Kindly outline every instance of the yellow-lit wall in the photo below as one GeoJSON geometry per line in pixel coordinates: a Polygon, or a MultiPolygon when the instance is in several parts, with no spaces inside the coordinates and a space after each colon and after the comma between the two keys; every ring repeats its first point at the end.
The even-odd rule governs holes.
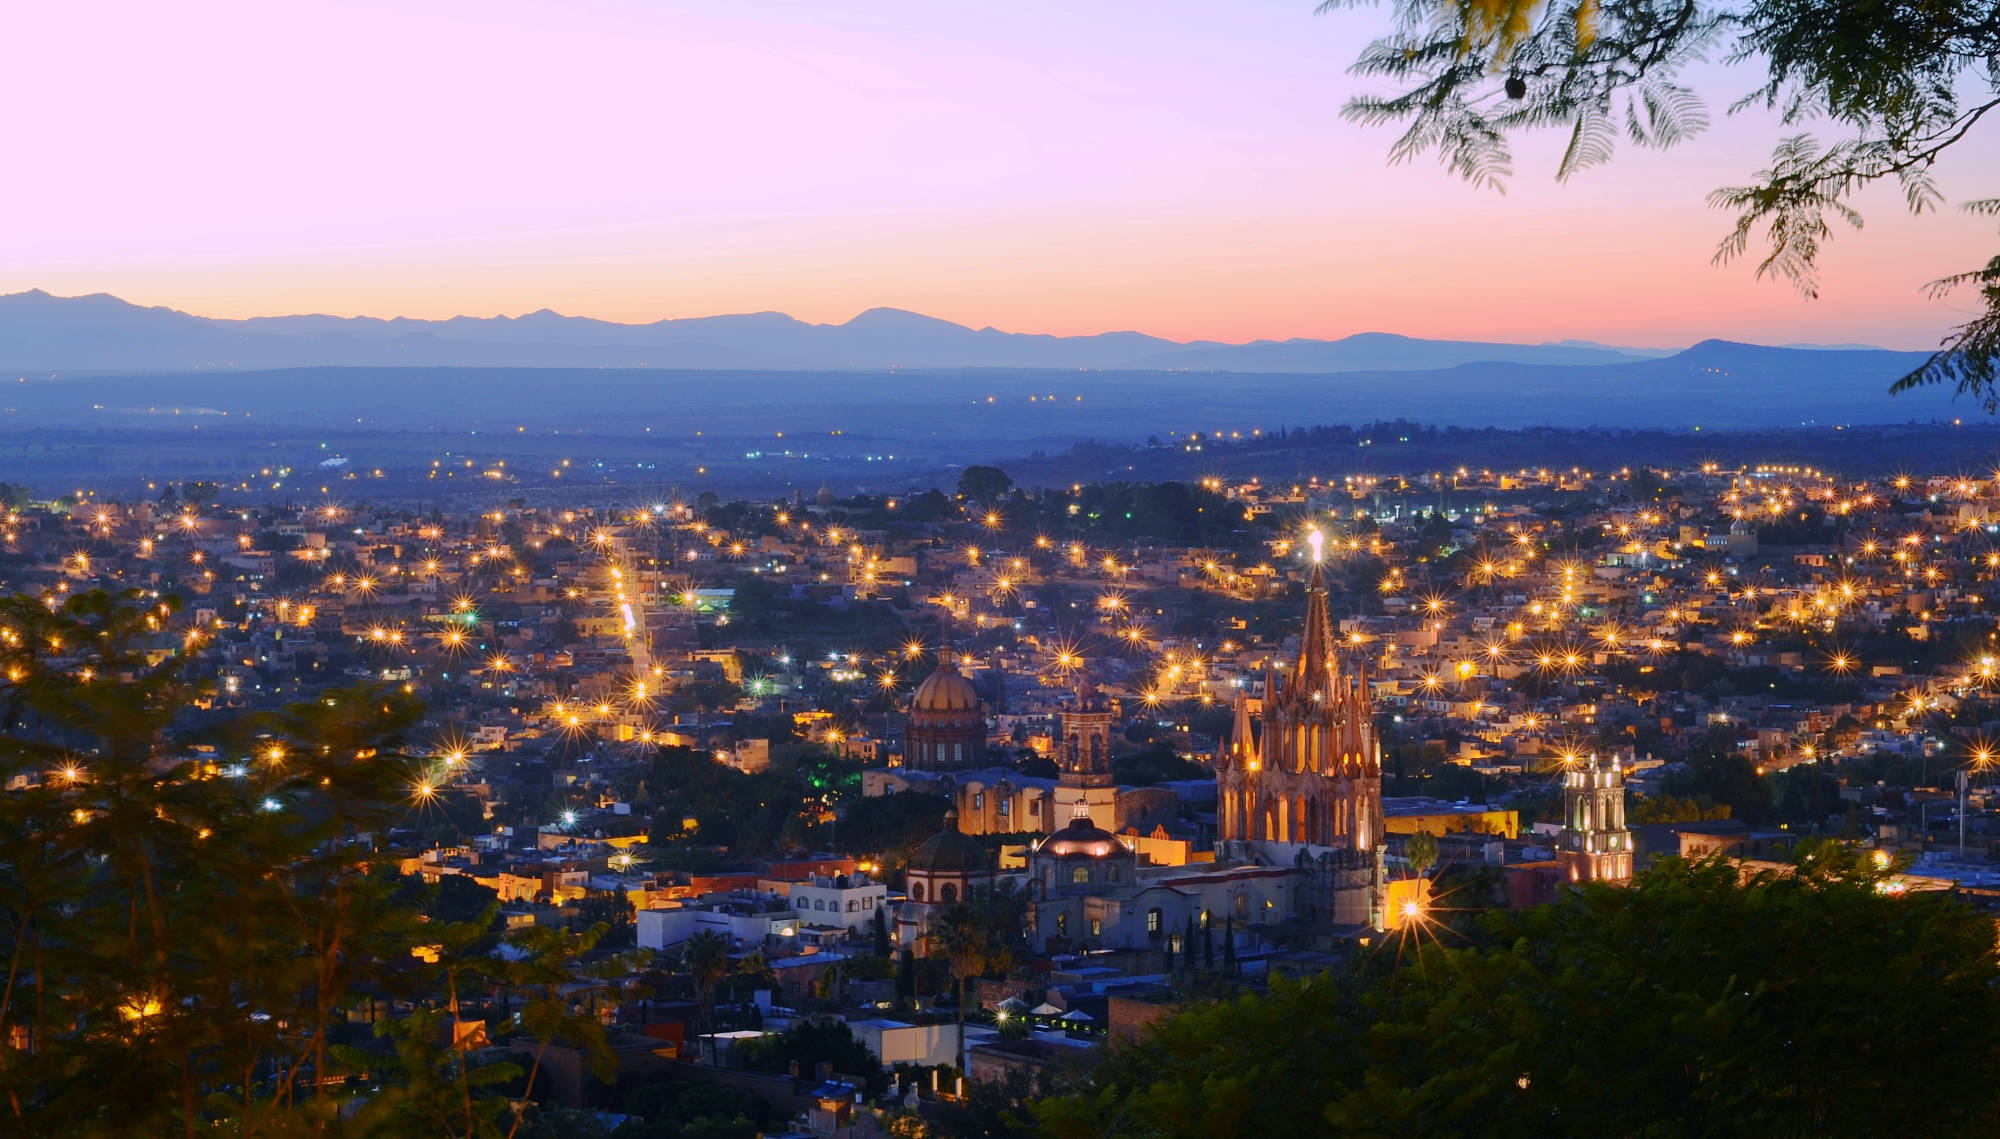
{"type": "Polygon", "coordinates": [[[1424,830],[1437,835],[1463,832],[1492,834],[1510,839],[1519,838],[1519,816],[1515,810],[1494,809],[1481,812],[1454,812],[1434,814],[1399,814],[1387,816],[1383,822],[1387,833],[1410,835],[1424,830]]]}
{"type": "Polygon", "coordinates": [[[1387,883],[1384,923],[1388,931],[1400,930],[1404,925],[1421,923],[1428,915],[1430,904],[1430,883],[1426,878],[1396,879],[1387,883]],[[1411,905],[1415,905],[1415,913],[1410,912],[1411,905]]]}

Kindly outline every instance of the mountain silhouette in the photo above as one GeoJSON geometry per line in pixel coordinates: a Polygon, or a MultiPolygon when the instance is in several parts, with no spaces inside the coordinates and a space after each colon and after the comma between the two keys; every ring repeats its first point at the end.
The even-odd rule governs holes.
{"type": "Polygon", "coordinates": [[[1211,341],[1179,342],[1129,331],[1065,337],[976,328],[894,308],[872,308],[840,324],[811,324],[774,311],[625,324],[541,310],[516,317],[454,317],[444,320],[303,315],[224,320],[132,304],[105,293],[65,298],[34,290],[0,297],[0,368],[23,374],[135,371],[248,370],[321,366],[467,366],[871,370],[906,368],[1033,368],[1298,373],[1435,369],[1480,361],[1591,366],[1640,360],[1656,354],[1572,343],[1533,345],[1422,339],[1369,331],[1335,340],[1298,339],[1231,344],[1211,341]]]}

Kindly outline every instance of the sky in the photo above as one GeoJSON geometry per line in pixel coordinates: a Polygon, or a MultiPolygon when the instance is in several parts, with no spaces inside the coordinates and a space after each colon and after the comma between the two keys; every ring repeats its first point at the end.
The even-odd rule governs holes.
{"type": "MultiPolygon", "coordinates": [[[[15,52],[0,77],[11,160],[0,191],[0,291],[102,292],[221,318],[305,312],[433,318],[553,310],[620,321],[768,310],[831,323],[883,304],[1010,331],[1076,334],[1128,328],[1180,340],[1327,337],[1372,330],[1436,337],[1679,347],[1705,338],[1929,348],[1972,307],[1927,299],[1925,282],[1984,262],[1999,241],[1991,222],[1950,212],[1909,218],[1890,189],[1862,196],[1867,228],[1834,237],[1818,301],[1709,258],[1731,219],[1703,205],[1709,189],[1750,180],[1783,129],[1767,116],[1720,114],[1754,79],[1713,66],[1696,73],[1718,125],[1669,153],[1623,148],[1611,165],[1556,184],[1559,135],[1524,137],[1506,195],[1465,185],[1429,158],[1392,166],[1393,129],[1348,124],[1339,113],[1349,95],[1382,88],[1345,70],[1387,17],[1370,7],[1316,16],[1313,0],[848,0],[193,0],[70,0],[19,7],[8,19],[15,52]]],[[[1953,199],[1994,194],[2000,148],[1972,139],[1939,170],[1953,199]]]]}

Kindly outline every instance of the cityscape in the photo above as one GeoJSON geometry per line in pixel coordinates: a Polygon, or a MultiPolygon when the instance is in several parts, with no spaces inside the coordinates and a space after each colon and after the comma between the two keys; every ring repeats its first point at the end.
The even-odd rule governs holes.
{"type": "Polygon", "coordinates": [[[387,1139],[1230,1139],[1241,1136],[1986,1136],[2000,1125],[2000,283],[1990,149],[1973,142],[2000,101],[2000,5],[1462,3],[911,4],[707,6],[667,0],[226,3],[171,14],[138,5],[36,11],[16,75],[21,151],[0,298],[0,1136],[387,1139]]]}
{"type": "MultiPolygon", "coordinates": [[[[1825,839],[1863,852],[1881,890],[1941,892],[1982,910],[2000,904],[2000,812],[1993,801],[2000,649],[1988,594],[2000,580],[2000,475],[1854,477],[1803,465],[1679,468],[1473,470],[1264,482],[1223,480],[1020,489],[1000,467],[968,466],[948,493],[811,495],[757,502],[667,496],[644,506],[534,507],[514,499],[465,514],[324,501],[232,508],[213,484],[175,484],[141,497],[13,495],[0,536],[14,601],[3,638],[22,731],[64,719],[36,707],[37,683],[119,684],[170,673],[209,728],[260,726],[251,740],[187,744],[147,780],[192,780],[272,818],[320,809],[293,769],[298,709],[378,690],[424,708],[395,725],[389,809],[364,861],[460,917],[512,931],[605,925],[603,960],[628,971],[585,981],[616,1076],[593,1087],[584,1048],[537,1040],[567,1058],[547,1092],[564,1109],[598,1109],[676,1063],[758,1074],[725,1083],[839,1130],[890,1096],[889,1117],[1031,1076],[1053,1087],[1205,986],[1304,976],[1411,941],[1449,945],[1475,913],[1547,905],[1577,883],[1626,883],[1658,859],[1720,858],[1768,873],[1825,839]],[[872,1058],[829,1079],[770,1066],[831,1024],[872,1058]],[[967,913],[1003,969],[948,1000],[967,913]]],[[[48,795],[83,826],[110,825],[137,772],[99,780],[99,748],[64,748],[62,766],[15,774],[10,791],[48,795]]]]}

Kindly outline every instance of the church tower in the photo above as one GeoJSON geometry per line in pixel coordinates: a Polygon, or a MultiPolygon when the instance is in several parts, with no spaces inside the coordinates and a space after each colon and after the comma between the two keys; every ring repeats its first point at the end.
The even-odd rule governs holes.
{"type": "Polygon", "coordinates": [[[1267,664],[1261,702],[1239,693],[1235,708],[1235,732],[1217,758],[1219,834],[1223,841],[1300,844],[1369,857],[1383,841],[1380,752],[1365,674],[1343,674],[1338,664],[1321,566],[1322,535],[1315,530],[1311,535],[1314,563],[1307,589],[1307,614],[1296,659],[1280,672],[1267,664]]]}
{"type": "Polygon", "coordinates": [[[1632,838],[1625,821],[1625,794],[1622,771],[1615,759],[1607,765],[1594,753],[1564,773],[1565,826],[1561,834],[1558,861],[1570,882],[1608,881],[1628,882],[1633,872],[1632,838]]]}
{"type": "Polygon", "coordinates": [[[1060,741],[1057,753],[1060,776],[1054,797],[1055,819],[1082,810],[1094,825],[1108,831],[1118,830],[1117,794],[1108,758],[1114,714],[1108,701],[1098,692],[1086,671],[1079,675],[1075,696],[1059,713],[1060,741]]]}
{"type": "Polygon", "coordinates": [[[1074,700],[1060,711],[1061,742],[1058,762],[1063,783],[1084,787],[1111,786],[1112,776],[1109,761],[1110,732],[1114,716],[1108,704],[1098,692],[1088,674],[1080,673],[1074,700]]]}

